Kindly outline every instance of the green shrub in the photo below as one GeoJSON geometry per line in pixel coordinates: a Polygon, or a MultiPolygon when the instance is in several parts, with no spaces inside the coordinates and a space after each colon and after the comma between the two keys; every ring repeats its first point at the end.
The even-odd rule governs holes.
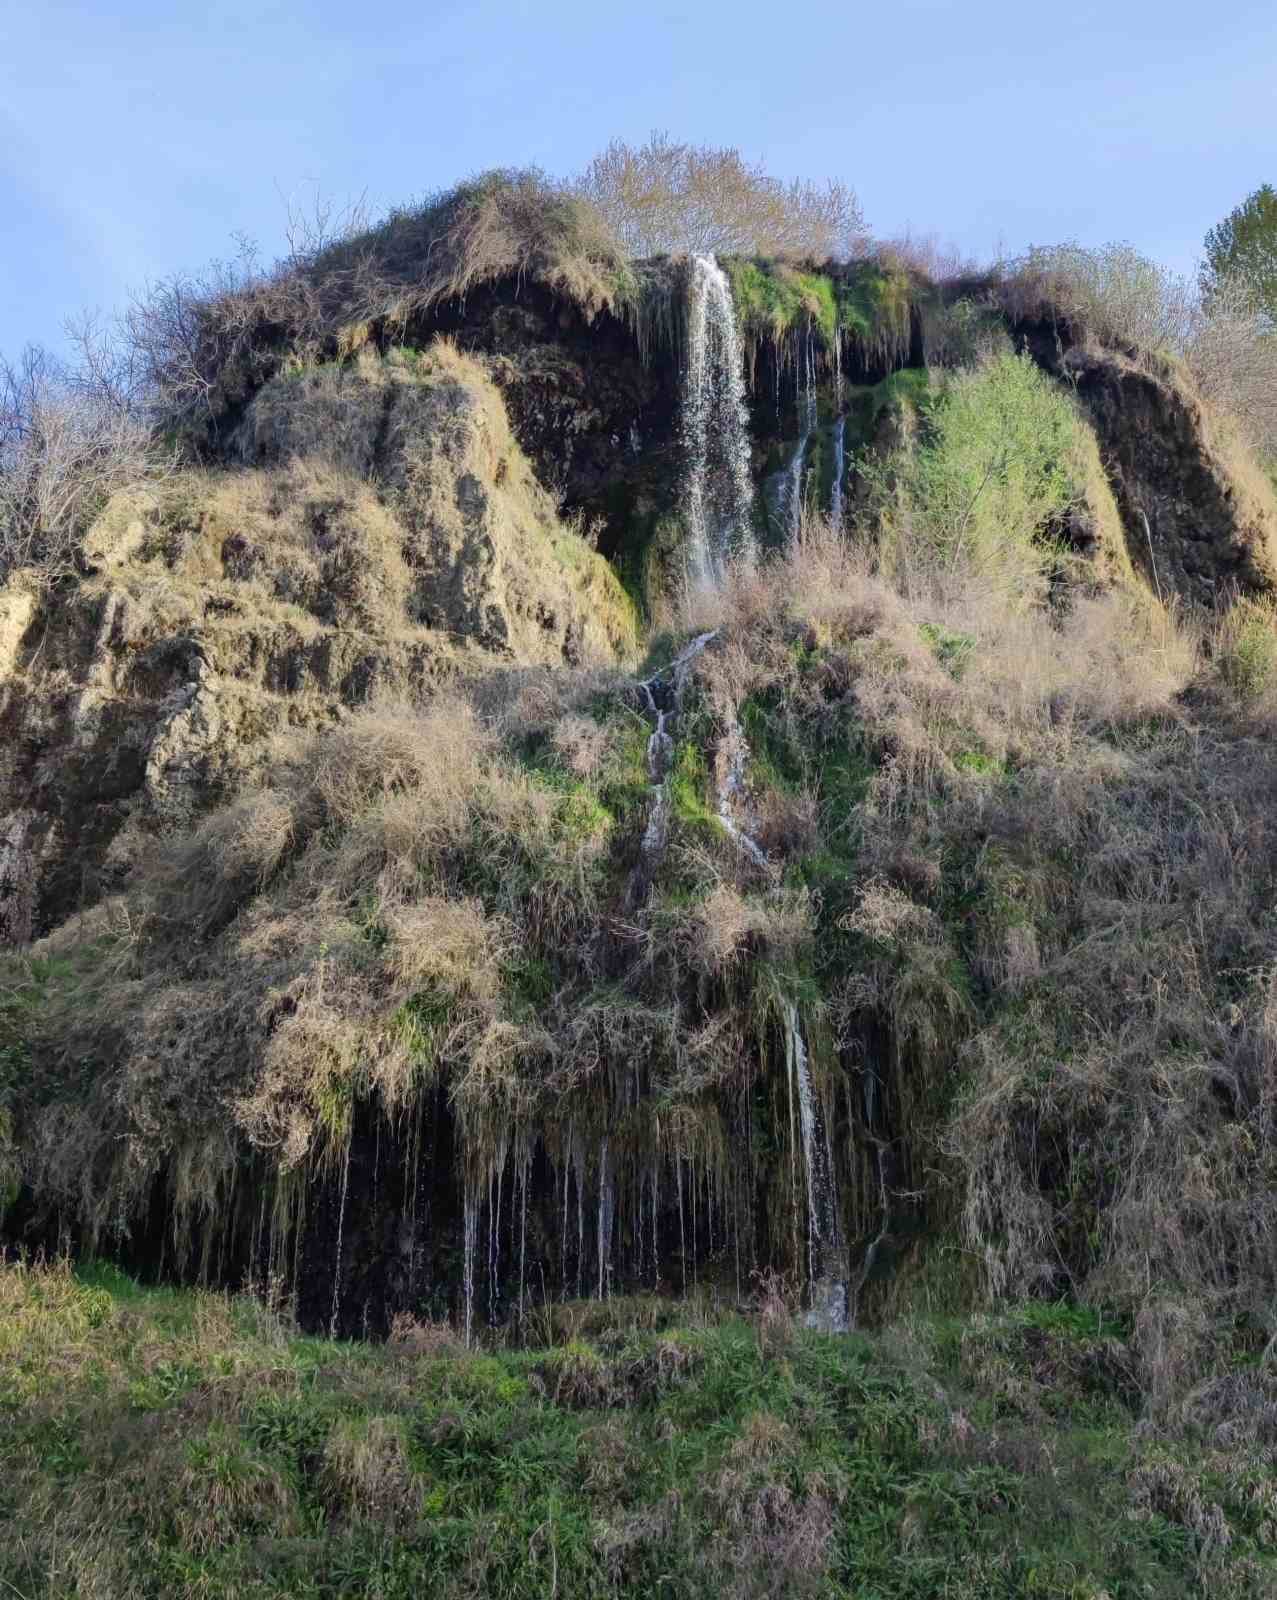
{"type": "Polygon", "coordinates": [[[1025,355],[1002,354],[950,380],[928,408],[922,441],[888,463],[887,473],[900,483],[903,508],[898,513],[896,536],[910,545],[898,552],[900,561],[925,559],[945,569],[965,568],[982,575],[991,587],[1023,604],[1031,602],[1057,556],[1046,532],[1079,491],[1081,423],[1068,397],[1025,355]]]}
{"type": "Polygon", "coordinates": [[[1232,691],[1243,699],[1256,698],[1272,684],[1277,667],[1277,605],[1267,600],[1242,599],[1227,612],[1220,625],[1216,660],[1220,676],[1232,691]]]}

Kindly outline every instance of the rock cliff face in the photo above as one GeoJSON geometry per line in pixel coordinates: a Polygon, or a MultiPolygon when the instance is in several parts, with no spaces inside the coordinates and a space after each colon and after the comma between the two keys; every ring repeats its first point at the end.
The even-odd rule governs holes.
{"type": "Polygon", "coordinates": [[[499,394],[479,365],[444,346],[430,355],[278,379],[258,396],[240,432],[247,468],[187,474],[113,501],[86,542],[84,581],[45,595],[15,582],[0,596],[0,938],[19,944],[119,883],[151,830],[185,823],[256,768],[275,733],[329,724],[374,695],[418,696],[434,682],[489,666],[614,661],[634,647],[633,608],[607,563],[563,525],[511,434],[499,394]]]}
{"type": "MultiPolygon", "coordinates": [[[[677,263],[656,263],[652,314],[587,316],[540,285],[499,281],[399,332],[409,345],[385,350],[383,331],[346,359],[308,367],[279,358],[272,379],[221,416],[208,467],[117,498],[90,534],[82,580],[46,595],[16,579],[0,595],[0,941],[20,944],[118,883],[150,830],[184,823],[255,770],[275,733],[327,724],[375,694],[416,696],[438,680],[497,664],[573,664],[622,658],[635,644],[635,612],[616,572],[641,583],[677,542],[681,344],[677,263]]],[[[1197,604],[1232,590],[1266,594],[1277,584],[1277,507],[1270,486],[1222,438],[1188,383],[1171,365],[1094,347],[1057,322],[1012,325],[1011,337],[1075,394],[1093,424],[1100,457],[1060,536],[1088,555],[1100,582],[1138,582],[1197,604]]],[[[798,393],[805,381],[810,433],[805,492],[830,503],[835,412],[849,519],[858,516],[857,462],[900,445],[895,409],[876,400],[883,373],[919,358],[914,339],[838,365],[813,321],[802,335],[803,367],[793,330],[754,346],[750,425],[755,481],[789,471],[800,432],[798,393]]]]}
{"type": "Polygon", "coordinates": [[[1104,468],[1119,510],[1132,564],[1155,592],[1206,605],[1232,591],[1263,595],[1277,589],[1277,502],[1272,487],[1221,430],[1193,391],[1191,380],[1171,363],[1145,355],[1140,360],[1074,337],[1068,327],[1031,324],[1014,330],[1041,365],[1073,390],[1095,428],[1104,468]]]}
{"type": "MultiPolygon", "coordinates": [[[[967,1215],[995,1215],[980,1174],[1006,1171],[1007,1214],[1055,1216],[1073,1168],[1045,1173],[1020,1108],[1047,1060],[1139,1033],[1157,1081],[1190,1032],[1130,1025],[1126,1001],[1198,962],[1201,931],[1148,948],[1149,903],[1171,916],[1219,883],[1221,972],[1271,971],[1271,951],[1235,936],[1269,806],[1269,777],[1240,789],[1230,867],[1198,821],[1229,810],[1208,781],[1182,806],[1185,707],[1235,690],[1151,604],[1145,586],[1192,603],[1274,586],[1272,497],[1246,476],[1177,372],[1037,326],[998,325],[973,385],[1008,365],[1026,380],[996,412],[944,410],[963,389],[920,367],[913,336],[878,348],[895,372],[841,366],[841,321],[757,333],[750,418],[732,408],[733,462],[750,454],[759,544],[791,541],[803,500],[842,510],[841,537],[814,538],[706,599],[704,632],[647,680],[546,669],[622,663],[638,645],[634,608],[617,575],[679,533],[681,331],[576,310],[507,282],[421,327],[306,363],[284,353],[224,417],[210,464],[117,497],[88,535],[80,579],[48,593],[15,580],[0,596],[0,942],[38,945],[10,999],[0,984],[0,1189],[14,1192],[13,1237],[117,1242],[149,1271],[168,1249],[222,1281],[286,1275],[306,1326],[355,1333],[421,1309],[495,1321],[541,1297],[691,1282],[703,1267],[739,1292],[752,1267],[803,1272],[816,1319],[836,1324],[952,1219],[954,1186],[931,1160],[975,1039],[1003,1077],[1005,1120],[968,1121],[967,1215]],[[886,495],[931,514],[909,473],[943,459],[945,416],[982,448],[976,495],[1008,467],[1011,424],[1027,415],[1066,487],[1025,489],[1021,537],[1073,545],[1048,613],[1006,589],[1005,617],[887,580],[846,543],[890,534],[886,495]],[[1137,962],[1085,987],[1122,904],[1137,962]],[[1120,1012],[1091,1040],[1092,1014],[1116,994],[1120,1012]],[[483,675],[481,693],[435,693],[448,680],[483,675]],[[786,481],[785,517],[769,514],[766,483],[786,481]],[[1095,430],[1077,428],[1067,384],[1095,430]]],[[[1075,1284],[1093,1270],[1094,1217],[1077,1211],[1066,1230],[1079,1255],[1049,1266],[1045,1219],[989,1260],[990,1283],[1075,1284]]],[[[1123,1097],[1088,1090],[1076,1160],[1108,1147],[1094,1107],[1123,1097]]],[[[1231,976],[1227,1006],[1202,1026],[1200,1057],[1239,1032],[1231,976]]],[[[962,532],[975,504],[967,478],[927,531],[962,532]]],[[[1259,741],[1217,756],[1230,784],[1259,741]]],[[[1219,1149],[1269,1146],[1226,1128],[1219,1149]]]]}

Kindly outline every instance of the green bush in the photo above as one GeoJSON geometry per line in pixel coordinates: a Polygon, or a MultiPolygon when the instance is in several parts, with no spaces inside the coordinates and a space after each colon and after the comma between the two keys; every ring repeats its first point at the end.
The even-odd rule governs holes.
{"type": "Polygon", "coordinates": [[[1232,691],[1244,699],[1256,698],[1272,683],[1277,669],[1277,608],[1269,601],[1243,599],[1233,606],[1221,623],[1217,662],[1220,676],[1232,691]]]}
{"type": "Polygon", "coordinates": [[[986,576],[998,590],[1027,603],[1038,594],[1043,577],[1058,558],[1046,532],[1076,494],[1082,436],[1080,420],[1066,395],[1025,355],[1000,354],[973,371],[961,373],[941,389],[927,409],[922,440],[888,462],[888,471],[901,485],[903,503],[897,516],[896,537],[910,536],[909,559],[923,559],[947,569],[962,567],[986,576]]]}

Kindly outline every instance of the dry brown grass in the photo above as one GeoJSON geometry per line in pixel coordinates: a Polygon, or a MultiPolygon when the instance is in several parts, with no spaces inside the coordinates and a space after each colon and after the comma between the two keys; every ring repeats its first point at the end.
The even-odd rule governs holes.
{"type": "Polygon", "coordinates": [[[819,1593],[827,1581],[828,1545],[834,1533],[841,1486],[818,1472],[807,1475],[800,1496],[776,1468],[794,1450],[795,1438],[784,1421],[763,1411],[747,1418],[723,1465],[706,1490],[708,1498],[728,1537],[709,1546],[703,1557],[706,1577],[733,1600],[761,1600],[770,1595],[793,1597],[819,1593]]]}
{"type": "Polygon", "coordinates": [[[355,225],[346,236],[303,247],[264,271],[253,258],[162,281],[135,302],[126,319],[128,339],[173,421],[214,426],[227,407],[251,395],[281,365],[281,354],[348,356],[376,335],[395,343],[409,323],[499,277],[538,282],[577,305],[589,317],[622,298],[624,255],[615,237],[596,209],[534,169],[490,172],[413,207],[397,210],[371,229],[355,225]]]}
{"type": "Polygon", "coordinates": [[[423,1485],[411,1465],[405,1426],[402,1417],[373,1417],[350,1419],[335,1426],[325,1446],[324,1482],[333,1513],[358,1521],[372,1521],[389,1530],[413,1519],[419,1512],[423,1485]]]}

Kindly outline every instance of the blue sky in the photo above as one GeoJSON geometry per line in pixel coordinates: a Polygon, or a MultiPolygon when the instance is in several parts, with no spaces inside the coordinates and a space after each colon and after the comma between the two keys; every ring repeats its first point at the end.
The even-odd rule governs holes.
{"type": "Polygon", "coordinates": [[[1204,231],[1261,182],[1277,179],[1277,6],[1257,0],[1113,0],[1046,7],[1037,0],[878,0],[618,5],[612,0],[314,3],[286,0],[0,0],[0,351],[33,340],[57,342],[63,315],[84,306],[113,307],[140,281],[228,254],[240,229],[272,256],[282,243],[283,195],[367,193],[380,206],[410,198],[486,166],[537,163],[556,173],[576,171],[614,135],[641,141],[654,127],[700,142],[736,145],[780,176],[843,177],[856,187],[875,233],[935,232],[977,254],[1072,238],[1093,244],[1121,237],[1182,270],[1195,264],[1204,231]]]}

